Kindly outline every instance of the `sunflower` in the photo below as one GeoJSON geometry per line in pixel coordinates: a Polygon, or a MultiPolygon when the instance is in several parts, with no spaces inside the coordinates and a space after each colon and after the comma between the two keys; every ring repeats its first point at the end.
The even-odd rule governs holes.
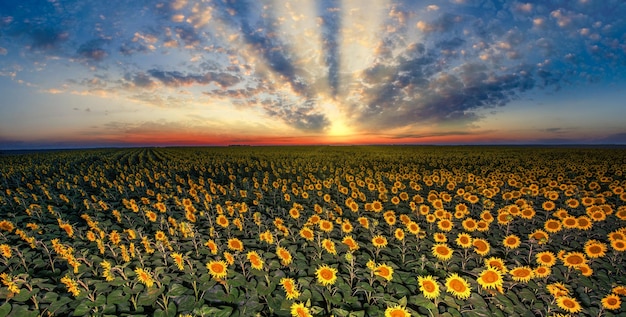
{"type": "Polygon", "coordinates": [[[434,233],[433,235],[435,242],[440,243],[442,243],[447,242],[447,238],[445,234],[446,233],[437,232],[439,233],[434,233]]]}
{"type": "Polygon", "coordinates": [[[451,259],[453,254],[453,251],[447,244],[443,243],[437,243],[439,244],[434,244],[432,248],[432,254],[437,258],[442,261],[447,261],[451,259]]]}
{"type": "Polygon", "coordinates": [[[230,253],[228,252],[224,252],[223,255],[225,259],[228,264],[229,265],[233,265],[235,261],[235,260],[234,256],[230,253]]]}
{"type": "Polygon", "coordinates": [[[400,228],[396,228],[396,230],[394,232],[394,236],[397,240],[402,241],[404,239],[405,235],[405,234],[404,230],[400,228]]]}
{"type": "Polygon", "coordinates": [[[477,280],[478,284],[482,287],[488,289],[497,289],[501,288],[503,283],[502,274],[498,269],[492,267],[488,267],[488,268],[482,271],[479,276],[477,280]]]}
{"type": "Polygon", "coordinates": [[[562,229],[562,225],[561,221],[554,219],[548,219],[544,224],[544,229],[549,233],[554,233],[558,232],[562,229]]]}
{"type": "Polygon", "coordinates": [[[624,296],[626,296],[626,286],[620,285],[618,285],[613,287],[611,292],[614,294],[624,296]]]}
{"type": "Polygon", "coordinates": [[[484,256],[490,252],[490,246],[487,240],[480,238],[477,238],[473,239],[472,244],[474,247],[474,251],[478,254],[482,256],[484,256]]]}
{"type": "Polygon", "coordinates": [[[466,218],[462,223],[463,229],[469,232],[472,232],[476,230],[477,228],[477,221],[472,218],[466,218]]]}
{"type": "Polygon", "coordinates": [[[506,225],[508,224],[513,220],[513,216],[508,213],[509,212],[503,211],[498,214],[496,219],[497,219],[498,224],[502,225],[506,225]]]}
{"type": "Polygon", "coordinates": [[[568,229],[572,229],[577,228],[578,224],[576,217],[572,216],[567,216],[562,219],[562,224],[564,228],[568,229]]]}
{"type": "Polygon", "coordinates": [[[620,297],[614,294],[608,294],[601,300],[602,306],[603,308],[611,310],[616,310],[620,309],[621,305],[621,301],[620,297]]]}
{"type": "Polygon", "coordinates": [[[310,216],[308,220],[307,219],[307,224],[315,225],[318,224],[321,219],[319,215],[315,214],[315,215],[310,216]]]}
{"type": "Polygon", "coordinates": [[[543,278],[549,276],[551,273],[551,268],[546,266],[538,266],[533,270],[533,274],[535,278],[543,278]]]}
{"type": "Polygon", "coordinates": [[[148,288],[153,286],[154,282],[154,281],[150,272],[141,268],[137,268],[133,271],[136,273],[138,281],[142,283],[148,287],[148,288]]]}
{"type": "Polygon", "coordinates": [[[157,218],[157,214],[151,211],[147,211],[149,212],[146,212],[146,215],[149,221],[152,222],[156,222],[157,218]]]}
{"type": "Polygon", "coordinates": [[[626,240],[614,240],[612,241],[611,242],[611,246],[615,251],[622,252],[626,251],[626,240]]]}
{"type": "Polygon", "coordinates": [[[0,221],[0,230],[7,231],[7,232],[11,232],[13,231],[15,227],[13,223],[7,220],[4,220],[0,221]]]}
{"type": "Polygon", "coordinates": [[[369,219],[364,217],[360,217],[357,219],[360,225],[365,229],[369,229],[369,219]]]}
{"type": "Polygon", "coordinates": [[[418,277],[418,282],[420,291],[422,292],[425,297],[429,299],[433,299],[437,298],[440,294],[439,286],[436,281],[431,275],[423,277],[421,276],[418,277]]]}
{"type": "Polygon", "coordinates": [[[342,224],[341,227],[342,232],[344,233],[348,233],[352,232],[353,228],[352,224],[346,219],[342,224]]]}
{"type": "Polygon", "coordinates": [[[381,202],[377,200],[374,200],[371,204],[372,211],[377,212],[381,212],[383,210],[383,206],[381,202]]]}
{"type": "MultiPolygon", "coordinates": [[[[75,297],[79,296],[80,292],[79,288],[78,287],[78,283],[67,275],[65,275],[60,281],[65,285],[69,293],[71,293],[75,297]]],[[[19,293],[19,289],[15,292],[17,286],[12,281],[9,283],[5,283],[3,284],[8,284],[8,287],[11,292],[16,293],[19,293]]],[[[3,278],[3,283],[6,278],[7,277],[3,278]]],[[[5,274],[7,273],[2,273],[5,274]]]]}
{"type": "Polygon", "coordinates": [[[466,299],[470,297],[471,293],[470,285],[466,280],[455,273],[451,274],[446,280],[445,284],[447,292],[450,293],[459,299],[466,299]]]}
{"type": "Polygon", "coordinates": [[[179,270],[184,270],[184,259],[181,253],[174,252],[170,254],[172,255],[171,256],[179,270]]]}
{"type": "Polygon", "coordinates": [[[521,241],[519,237],[513,234],[510,234],[503,239],[503,244],[506,248],[511,249],[515,249],[519,247],[521,243],[521,241]]]}
{"type": "Polygon", "coordinates": [[[585,216],[579,216],[577,219],[577,228],[581,230],[587,230],[591,229],[592,225],[593,225],[591,220],[589,217],[585,216]]]}
{"type": "Polygon", "coordinates": [[[297,287],[295,280],[291,278],[281,278],[280,283],[279,281],[280,284],[283,288],[286,294],[286,298],[289,300],[295,299],[299,297],[300,293],[297,287]]]}
{"type": "Polygon", "coordinates": [[[542,251],[544,252],[537,253],[536,256],[536,262],[541,265],[543,266],[550,267],[554,266],[556,263],[556,258],[555,254],[549,251],[542,251]]]}
{"type": "Polygon", "coordinates": [[[532,269],[530,267],[526,266],[518,266],[511,270],[509,273],[511,275],[513,280],[521,282],[527,282],[534,277],[534,273],[532,269]]]}
{"type": "Polygon", "coordinates": [[[382,248],[386,246],[387,246],[388,243],[386,237],[385,237],[381,235],[377,235],[373,237],[371,241],[375,248],[382,248]]]}
{"type": "Polygon", "coordinates": [[[281,264],[284,266],[288,266],[292,261],[292,257],[290,253],[287,249],[284,248],[279,246],[276,250],[276,254],[279,258],[281,260],[281,264]]]}
{"type": "Polygon", "coordinates": [[[593,275],[593,270],[589,265],[585,263],[586,264],[582,264],[575,268],[578,269],[581,273],[582,275],[588,277],[592,275],[593,275]]]}
{"type": "Polygon", "coordinates": [[[12,250],[10,246],[6,244],[2,244],[1,246],[0,244],[0,252],[2,255],[4,257],[8,259],[11,258],[12,254],[12,250]]]}
{"type": "Polygon", "coordinates": [[[394,271],[392,267],[386,264],[380,264],[375,267],[373,271],[374,275],[380,276],[388,281],[391,281],[392,277],[394,271]]]}
{"type": "Polygon", "coordinates": [[[484,232],[489,231],[489,225],[491,224],[485,221],[481,220],[477,222],[477,228],[476,230],[480,232],[484,232]]]}
{"type": "Polygon", "coordinates": [[[555,282],[557,283],[548,284],[546,287],[549,293],[556,298],[569,295],[569,291],[564,284],[560,282],[555,282]]]}
{"type": "Polygon", "coordinates": [[[459,246],[465,249],[470,248],[472,245],[472,238],[469,234],[465,233],[459,233],[456,238],[455,243],[459,246]]]}
{"type": "Polygon", "coordinates": [[[585,243],[584,248],[584,250],[587,257],[592,258],[599,258],[605,256],[607,248],[606,244],[603,243],[597,240],[589,240],[585,243]]]}
{"type": "Polygon", "coordinates": [[[336,249],[335,244],[332,240],[326,238],[322,241],[322,245],[323,247],[328,253],[336,255],[337,253],[336,249]]]}
{"type": "Polygon", "coordinates": [[[494,268],[498,270],[502,273],[506,273],[508,271],[505,264],[503,259],[496,257],[491,257],[489,258],[484,260],[486,266],[489,267],[494,268]]]}
{"type": "Polygon", "coordinates": [[[230,238],[228,241],[228,248],[233,251],[242,251],[244,248],[242,241],[237,238],[230,238]]]}
{"type": "Polygon", "coordinates": [[[547,243],[549,237],[548,233],[543,230],[539,229],[537,229],[528,235],[529,239],[534,240],[539,244],[543,244],[547,243]]]}
{"type": "Polygon", "coordinates": [[[563,261],[565,266],[573,268],[579,267],[580,265],[584,264],[588,261],[587,260],[584,254],[580,252],[568,252],[563,255],[563,261]]]}
{"type": "Polygon", "coordinates": [[[444,231],[451,231],[453,228],[453,222],[448,219],[441,219],[437,224],[439,230],[444,231]]]}
{"type": "Polygon", "coordinates": [[[204,244],[210,249],[210,250],[213,255],[217,254],[218,250],[218,248],[215,242],[211,239],[204,244]]]}
{"type": "Polygon", "coordinates": [[[395,305],[395,306],[386,308],[384,316],[387,317],[410,317],[411,315],[405,307],[399,305],[395,305]]]}
{"type": "Polygon", "coordinates": [[[312,317],[310,311],[303,303],[299,302],[298,303],[294,302],[290,307],[290,312],[292,317],[312,317]]]}
{"type": "Polygon", "coordinates": [[[418,235],[421,229],[420,228],[418,223],[411,221],[406,226],[407,229],[411,234],[418,235]]]}
{"type": "Polygon", "coordinates": [[[556,297],[557,306],[562,309],[569,313],[577,313],[583,310],[580,304],[575,298],[568,296],[562,296],[557,298],[556,297]]]}
{"type": "Polygon", "coordinates": [[[260,255],[255,251],[249,251],[246,256],[247,258],[250,262],[253,269],[262,270],[263,268],[264,262],[260,255]]]}
{"type": "Polygon", "coordinates": [[[206,266],[211,276],[216,279],[221,279],[227,276],[227,268],[228,264],[224,261],[220,261],[214,260],[207,263],[206,266]]]}
{"type": "Polygon", "coordinates": [[[547,211],[552,211],[556,206],[554,202],[550,201],[544,201],[546,202],[542,203],[542,208],[547,211]]]}
{"type": "Polygon", "coordinates": [[[327,233],[330,233],[333,229],[333,223],[330,221],[326,220],[322,219],[324,220],[320,220],[318,224],[320,229],[321,230],[327,233]]]}
{"type": "Polygon", "coordinates": [[[520,217],[524,219],[530,220],[533,219],[536,214],[535,210],[530,207],[528,207],[521,210],[521,212],[520,217]]]}
{"type": "Polygon", "coordinates": [[[347,246],[350,251],[355,251],[359,249],[359,246],[352,236],[347,236],[343,238],[342,243],[347,246]]]}
{"type": "Polygon", "coordinates": [[[318,267],[318,268],[315,273],[317,278],[318,283],[319,283],[325,286],[329,285],[333,285],[336,282],[337,278],[337,269],[330,267],[325,264],[323,265],[318,267]]]}
{"type": "Polygon", "coordinates": [[[299,233],[301,237],[308,241],[313,241],[314,237],[314,233],[313,232],[310,228],[306,227],[305,227],[301,229],[299,233]]]}

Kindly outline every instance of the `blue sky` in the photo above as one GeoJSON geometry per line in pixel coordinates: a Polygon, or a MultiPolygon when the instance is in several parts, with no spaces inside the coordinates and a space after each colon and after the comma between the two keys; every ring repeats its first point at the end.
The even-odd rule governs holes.
{"type": "Polygon", "coordinates": [[[414,143],[419,144],[626,143],[626,2],[613,0],[533,1],[452,0],[448,1],[190,1],[5,1],[0,4],[0,139],[1,149],[153,145],[414,143]]]}

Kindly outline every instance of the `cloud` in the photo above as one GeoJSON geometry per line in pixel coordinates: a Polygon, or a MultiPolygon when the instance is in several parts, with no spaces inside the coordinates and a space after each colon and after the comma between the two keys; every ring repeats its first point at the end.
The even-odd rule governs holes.
{"type": "MultiPolygon", "coordinates": [[[[211,83],[214,83],[222,88],[230,87],[236,84],[240,81],[239,77],[226,73],[222,73],[208,72],[202,75],[192,74],[188,74],[186,75],[177,71],[164,71],[156,69],[152,69],[147,71],[151,77],[157,79],[164,85],[173,87],[188,86],[195,84],[203,85],[207,85],[211,83]]],[[[145,83],[146,79],[144,74],[138,74],[133,77],[133,81],[139,80],[141,82],[145,83]]]]}
{"type": "Polygon", "coordinates": [[[109,53],[101,47],[108,42],[105,40],[99,39],[95,39],[87,42],[83,44],[78,48],[77,53],[83,60],[88,61],[92,61],[99,62],[106,58],[109,53]]]}

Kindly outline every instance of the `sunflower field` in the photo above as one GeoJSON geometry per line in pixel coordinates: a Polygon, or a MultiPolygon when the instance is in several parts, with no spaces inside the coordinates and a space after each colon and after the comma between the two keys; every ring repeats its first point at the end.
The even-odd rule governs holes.
{"type": "Polygon", "coordinates": [[[624,316],[626,289],[626,152],[620,148],[508,147],[314,146],[308,147],[246,147],[95,149],[0,156],[0,316],[483,316],[624,316]]]}

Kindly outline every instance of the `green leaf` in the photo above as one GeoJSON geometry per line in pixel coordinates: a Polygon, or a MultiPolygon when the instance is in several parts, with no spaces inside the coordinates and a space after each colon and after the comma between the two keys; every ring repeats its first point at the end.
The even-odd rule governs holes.
{"type": "Polygon", "coordinates": [[[11,311],[12,307],[10,303],[7,302],[0,306],[0,317],[6,317],[11,311]]]}
{"type": "Polygon", "coordinates": [[[107,297],[107,304],[112,305],[128,301],[130,297],[130,294],[126,294],[121,290],[113,290],[107,297]]]}
{"type": "Polygon", "coordinates": [[[31,298],[31,296],[38,292],[38,288],[37,290],[29,291],[25,289],[21,289],[19,293],[11,299],[17,302],[24,302],[31,298]]]}
{"type": "Polygon", "coordinates": [[[169,290],[167,293],[167,295],[173,297],[180,296],[186,293],[189,289],[184,286],[180,284],[175,283],[171,285],[169,290]]]}
{"type": "Polygon", "coordinates": [[[182,312],[186,311],[190,311],[193,310],[195,303],[195,297],[190,295],[184,295],[174,299],[178,307],[178,310],[182,312]]]}
{"type": "Polygon", "coordinates": [[[74,316],[86,316],[91,311],[91,307],[89,305],[89,301],[87,300],[80,303],[79,304],[75,309],[73,315],[74,316]]]}

